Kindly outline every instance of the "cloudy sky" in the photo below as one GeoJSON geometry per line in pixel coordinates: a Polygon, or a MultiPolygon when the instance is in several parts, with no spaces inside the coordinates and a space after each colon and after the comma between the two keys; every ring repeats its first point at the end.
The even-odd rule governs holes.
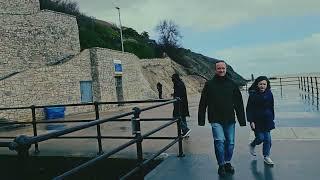
{"type": "Polygon", "coordinates": [[[80,11],[90,16],[116,24],[119,24],[116,6],[120,7],[122,25],[136,29],[139,33],[143,31],[148,31],[152,38],[156,39],[155,27],[160,21],[165,19],[172,20],[179,25],[183,37],[181,42],[184,48],[189,49],[207,56],[224,60],[229,64],[240,74],[245,77],[250,77],[251,72],[255,75],[280,75],[311,72],[320,72],[320,0],[71,0],[78,2],[80,11]]]}

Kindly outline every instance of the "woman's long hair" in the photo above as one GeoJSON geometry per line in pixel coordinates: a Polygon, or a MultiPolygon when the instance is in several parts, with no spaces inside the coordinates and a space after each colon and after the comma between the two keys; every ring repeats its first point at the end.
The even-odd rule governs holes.
{"type": "Polygon", "coordinates": [[[258,87],[258,83],[261,81],[266,80],[267,82],[267,88],[268,90],[271,89],[270,83],[269,79],[265,76],[261,76],[257,77],[253,83],[249,88],[248,91],[254,91],[252,90],[257,91],[259,91],[258,87]]]}

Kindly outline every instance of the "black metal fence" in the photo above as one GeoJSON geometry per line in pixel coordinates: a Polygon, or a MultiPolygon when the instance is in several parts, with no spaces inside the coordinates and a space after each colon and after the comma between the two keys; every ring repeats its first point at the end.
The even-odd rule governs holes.
{"type": "MultiPolygon", "coordinates": [[[[269,78],[271,87],[280,87],[281,96],[282,98],[283,90],[282,88],[286,86],[295,86],[299,88],[300,90],[306,94],[308,94],[308,98],[310,96],[312,97],[312,101],[316,101],[317,102],[316,105],[318,110],[319,108],[319,87],[320,87],[319,83],[320,77],[312,76],[301,76],[297,77],[285,77],[269,78]]],[[[247,91],[249,87],[253,82],[251,81],[250,83],[249,81],[247,82],[245,90],[247,91]]]]}
{"type": "Polygon", "coordinates": [[[144,170],[148,165],[152,161],[162,153],[178,142],[179,148],[178,157],[183,157],[182,139],[180,123],[181,119],[180,117],[176,118],[158,118],[140,119],[140,115],[142,112],[157,108],[168,104],[179,103],[180,99],[169,99],[165,100],[132,101],[112,102],[99,102],[80,104],[65,104],[61,105],[39,106],[8,108],[0,108],[3,111],[8,110],[27,109],[31,109],[32,117],[32,122],[7,122],[1,124],[32,124],[33,136],[22,135],[15,137],[0,137],[0,139],[14,139],[13,142],[0,142],[0,147],[7,147],[11,150],[15,150],[22,161],[27,161],[29,156],[29,150],[32,144],[35,146],[35,153],[39,153],[39,143],[51,139],[58,138],[77,139],[81,138],[86,139],[97,139],[98,147],[98,155],[89,161],[54,178],[55,179],[63,179],[74,174],[78,173],[85,168],[93,165],[102,160],[107,158],[116,153],[136,143],[136,146],[138,165],[125,175],[119,179],[126,179],[134,175],[139,175],[140,179],[143,179],[144,174],[144,170]],[[77,106],[94,106],[95,112],[95,120],[78,120],[38,121],[36,119],[36,109],[48,107],[77,106]],[[131,111],[114,116],[105,119],[101,119],[100,116],[99,106],[105,104],[127,104],[130,103],[159,103],[143,108],[134,107],[131,111]],[[111,121],[126,121],[131,122],[133,136],[101,136],[101,129],[100,125],[111,121]],[[146,160],[144,160],[142,142],[145,139],[172,139],[173,141],[146,160]],[[41,135],[38,135],[37,125],[45,123],[76,123],[79,122],[84,122],[82,124],[56,131],[41,135]],[[129,141],[108,152],[103,152],[102,143],[101,139],[132,139],[129,141]],[[177,122],[177,136],[171,137],[149,137],[159,131],[177,122]],[[144,134],[141,134],[140,121],[168,121],[168,122],[144,134]],[[97,136],[72,136],[62,137],[64,135],[91,127],[96,126],[97,136]],[[123,118],[127,116],[132,116],[130,119],[123,118]]]}

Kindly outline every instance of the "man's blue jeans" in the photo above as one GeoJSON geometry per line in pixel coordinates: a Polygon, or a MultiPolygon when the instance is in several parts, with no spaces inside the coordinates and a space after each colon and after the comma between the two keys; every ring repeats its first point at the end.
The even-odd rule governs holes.
{"type": "Polygon", "coordinates": [[[254,140],[250,145],[254,147],[257,145],[261,145],[259,144],[263,143],[263,156],[265,157],[270,155],[270,151],[272,143],[271,142],[271,135],[269,131],[265,132],[255,132],[255,138],[254,140]]]}
{"type": "Polygon", "coordinates": [[[232,158],[234,148],[235,130],[235,123],[227,124],[211,123],[213,139],[214,139],[214,145],[215,153],[218,164],[219,165],[223,165],[227,162],[230,162],[232,158]]]}

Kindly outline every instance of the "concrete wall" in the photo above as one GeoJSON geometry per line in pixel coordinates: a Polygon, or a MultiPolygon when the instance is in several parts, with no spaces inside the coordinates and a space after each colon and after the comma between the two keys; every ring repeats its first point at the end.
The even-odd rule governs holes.
{"type": "Polygon", "coordinates": [[[141,69],[140,59],[133,54],[128,53],[124,53],[108,49],[98,48],[93,49],[96,55],[94,61],[96,61],[98,65],[97,70],[98,70],[99,78],[98,83],[100,87],[101,97],[101,101],[117,101],[117,97],[115,87],[115,77],[113,61],[116,60],[121,60],[122,64],[123,72],[122,76],[123,86],[123,92],[124,100],[137,100],[148,99],[157,97],[155,92],[151,89],[150,85],[143,75],[141,69]]]}
{"type": "MultiPolygon", "coordinates": [[[[152,89],[142,73],[140,59],[135,55],[107,49],[99,48],[93,48],[80,53],[79,33],[76,18],[72,16],[47,10],[39,11],[39,0],[0,0],[0,7],[0,107],[17,107],[38,105],[81,103],[80,81],[92,81],[93,101],[117,101],[116,85],[113,60],[121,60],[123,71],[122,77],[123,93],[123,100],[141,100],[153,98],[157,98],[157,94],[152,89]],[[59,65],[55,63],[62,61],[59,65]]],[[[31,109],[26,110],[6,111],[0,111],[0,118],[4,117],[11,120],[31,120],[31,109]]],[[[68,107],[65,114],[92,111],[94,107],[68,107]]],[[[37,114],[37,118],[43,118],[43,109],[38,109],[37,114]]],[[[104,109],[109,109],[117,106],[104,106],[104,109]]]]}
{"type": "MultiPolygon", "coordinates": [[[[90,54],[89,50],[85,50],[64,64],[27,70],[4,80],[0,81],[0,107],[17,107],[36,105],[61,104],[80,103],[81,96],[80,93],[80,81],[92,81],[90,63],[90,54]]],[[[18,110],[18,114],[14,111],[0,111],[0,117],[4,117],[13,120],[31,120],[31,110],[26,111],[18,110]]],[[[84,112],[94,109],[91,107],[72,107],[67,109],[67,114],[79,112],[84,112]]],[[[40,118],[43,118],[43,110],[39,110],[36,115],[40,118]]]]}
{"type": "Polygon", "coordinates": [[[35,13],[40,10],[40,5],[39,0],[0,0],[0,14],[30,14],[35,13]]]}
{"type": "Polygon", "coordinates": [[[10,73],[17,72],[30,68],[41,67],[46,64],[52,64],[70,55],[74,55],[80,52],[80,46],[77,22],[75,17],[46,10],[35,14],[27,15],[18,15],[0,14],[0,61],[0,78],[4,77],[10,73]]]}
{"type": "MultiPolygon", "coordinates": [[[[6,79],[0,81],[0,98],[1,100],[0,107],[18,107],[36,105],[81,103],[80,85],[80,81],[92,81],[93,85],[93,101],[118,101],[115,84],[115,76],[113,60],[121,60],[123,69],[122,79],[123,85],[123,96],[125,101],[132,100],[141,100],[157,98],[157,93],[151,88],[149,83],[145,78],[141,70],[141,63],[139,58],[132,54],[101,48],[91,48],[93,49],[83,51],[70,60],[62,64],[26,70],[6,79]]],[[[4,111],[0,111],[0,116],[12,120],[16,120],[20,121],[24,120],[31,121],[31,109],[28,110],[4,111]]],[[[93,106],[68,107],[66,113],[67,114],[79,113],[93,111],[93,106]]],[[[36,116],[41,119],[44,117],[43,110],[39,109],[36,116]]],[[[118,106],[114,105],[103,105],[101,110],[109,109],[118,106]]]]}

